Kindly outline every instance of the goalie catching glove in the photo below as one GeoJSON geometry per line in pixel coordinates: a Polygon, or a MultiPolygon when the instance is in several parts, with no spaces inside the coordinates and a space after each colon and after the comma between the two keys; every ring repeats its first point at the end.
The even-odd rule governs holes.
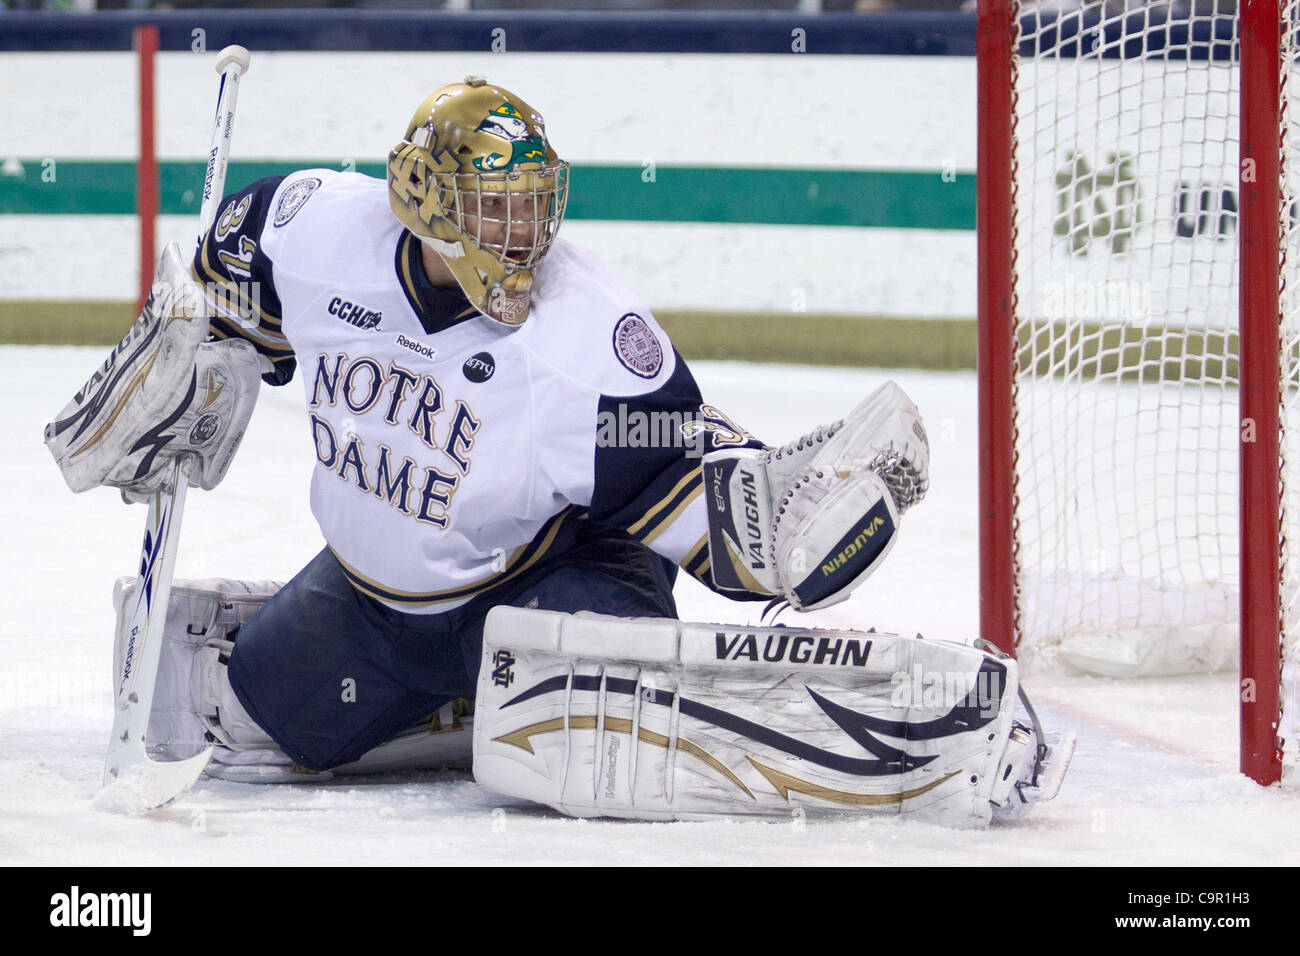
{"type": "Polygon", "coordinates": [[[201,289],[193,280],[177,245],[170,243],[160,259],[151,294],[139,318],[101,366],[45,430],[45,441],[70,488],[78,493],[103,484],[118,487],[127,501],[144,501],[167,486],[175,459],[184,455],[195,459],[190,481],[208,491],[223,479],[252,414],[262,373],[262,362],[252,345],[239,339],[205,343],[209,330],[201,289]]]}
{"type": "Polygon", "coordinates": [[[841,602],[878,566],[895,542],[899,517],[924,496],[928,487],[928,443],[920,413],[898,385],[887,381],[840,422],[820,428],[780,448],[758,451],[746,449],[713,452],[704,457],[703,474],[709,518],[709,544],[713,581],[719,589],[778,595],[797,610],[814,610],[841,602]]]}

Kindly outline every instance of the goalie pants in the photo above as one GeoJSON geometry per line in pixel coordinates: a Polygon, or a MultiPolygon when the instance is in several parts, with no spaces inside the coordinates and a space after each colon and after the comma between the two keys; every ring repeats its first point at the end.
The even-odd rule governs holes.
{"type": "Polygon", "coordinates": [[[352,588],[333,553],[327,547],[238,631],[228,671],[232,689],[250,716],[298,764],[318,772],[349,762],[413,726],[453,698],[474,698],[481,653],[484,618],[489,608],[501,604],[568,612],[587,610],[621,616],[677,617],[672,587],[677,567],[621,532],[583,528],[568,550],[528,573],[520,582],[504,586],[442,614],[414,615],[392,609],[352,588]]]}

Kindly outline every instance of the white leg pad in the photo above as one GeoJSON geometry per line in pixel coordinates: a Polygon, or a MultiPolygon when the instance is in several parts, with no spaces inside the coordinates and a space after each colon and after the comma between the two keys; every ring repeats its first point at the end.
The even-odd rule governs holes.
{"type": "MultiPolygon", "coordinates": [[[[464,701],[451,701],[427,720],[363,755],[355,762],[319,774],[297,766],[249,716],[231,689],[226,663],[234,633],[282,587],[279,582],[208,579],[174,582],[168,607],[157,680],[145,746],[157,760],[182,760],[214,745],[213,757],[205,774],[233,781],[263,783],[325,781],[335,776],[469,766],[474,706],[464,701]]],[[[138,579],[123,577],[113,591],[116,612],[115,673],[119,673],[130,634],[126,633],[138,579]]]]}
{"type": "Polygon", "coordinates": [[[474,775],[487,789],[549,805],[568,814],[656,820],[743,815],[789,815],[796,811],[892,815],[962,828],[988,825],[994,804],[1005,803],[1026,761],[1024,744],[1011,739],[1018,675],[1016,662],[963,644],[851,631],[689,624],[667,619],[629,619],[498,607],[487,617],[474,727],[474,775]]]}
{"type": "MultiPolygon", "coordinates": [[[[271,741],[239,708],[229,687],[221,657],[230,650],[228,637],[248,620],[281,586],[278,582],[208,579],[174,582],[167,611],[158,674],[146,738],[146,747],[156,759],[175,760],[193,756],[212,744],[211,725],[220,706],[224,717],[242,715],[234,731],[248,738],[239,742],[254,746],[266,746],[271,741]]],[[[139,579],[124,577],[118,580],[113,593],[116,618],[114,673],[120,673],[125,650],[132,636],[126,631],[139,579]]]]}

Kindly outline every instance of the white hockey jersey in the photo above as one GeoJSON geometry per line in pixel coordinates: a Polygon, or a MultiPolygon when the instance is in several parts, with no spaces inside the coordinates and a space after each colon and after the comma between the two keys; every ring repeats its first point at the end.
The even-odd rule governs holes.
{"type": "MultiPolygon", "coordinates": [[[[513,332],[478,314],[458,290],[435,289],[423,270],[420,243],[391,214],[384,180],[319,168],[259,181],[223,200],[221,213],[195,254],[195,276],[207,289],[216,337],[243,336],[275,364],[267,380],[284,385],[298,370],[317,459],[310,504],[327,543],[358,590],[411,614],[444,612],[519,575],[563,546],[565,523],[584,519],[622,529],[711,586],[700,456],[717,447],[760,444],[702,398],[689,371],[646,306],[590,253],[558,240],[536,272],[531,317],[513,332]]],[[[737,599],[766,596],[724,591],[737,599]]]]}

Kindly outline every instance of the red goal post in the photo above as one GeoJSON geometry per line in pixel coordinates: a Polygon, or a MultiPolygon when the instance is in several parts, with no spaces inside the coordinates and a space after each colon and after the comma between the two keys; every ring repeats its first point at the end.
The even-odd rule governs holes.
{"type": "Polygon", "coordinates": [[[1296,177],[1287,160],[1297,122],[1286,110],[1286,86],[1295,69],[1296,9],[1277,0],[1201,1],[1187,19],[1169,18],[1165,7],[1116,12],[1095,3],[1049,10],[1010,0],[978,0],[978,181],[981,636],[1005,650],[1045,661],[1085,659],[1139,674],[1211,666],[1224,641],[1240,634],[1242,771],[1265,785],[1281,776],[1284,688],[1295,684],[1287,613],[1299,589],[1287,567],[1287,528],[1300,509],[1287,506],[1287,458],[1300,464],[1300,447],[1286,448],[1299,429],[1296,319],[1287,303],[1288,277],[1298,263],[1296,177]]]}
{"type": "Polygon", "coordinates": [[[159,173],[156,153],[155,86],[156,59],[159,48],[159,28],[153,25],[140,25],[133,29],[133,46],[137,60],[138,90],[138,154],[136,166],[136,204],[139,233],[138,294],[135,314],[141,312],[150,294],[156,262],[156,229],[160,198],[159,173]]]}

